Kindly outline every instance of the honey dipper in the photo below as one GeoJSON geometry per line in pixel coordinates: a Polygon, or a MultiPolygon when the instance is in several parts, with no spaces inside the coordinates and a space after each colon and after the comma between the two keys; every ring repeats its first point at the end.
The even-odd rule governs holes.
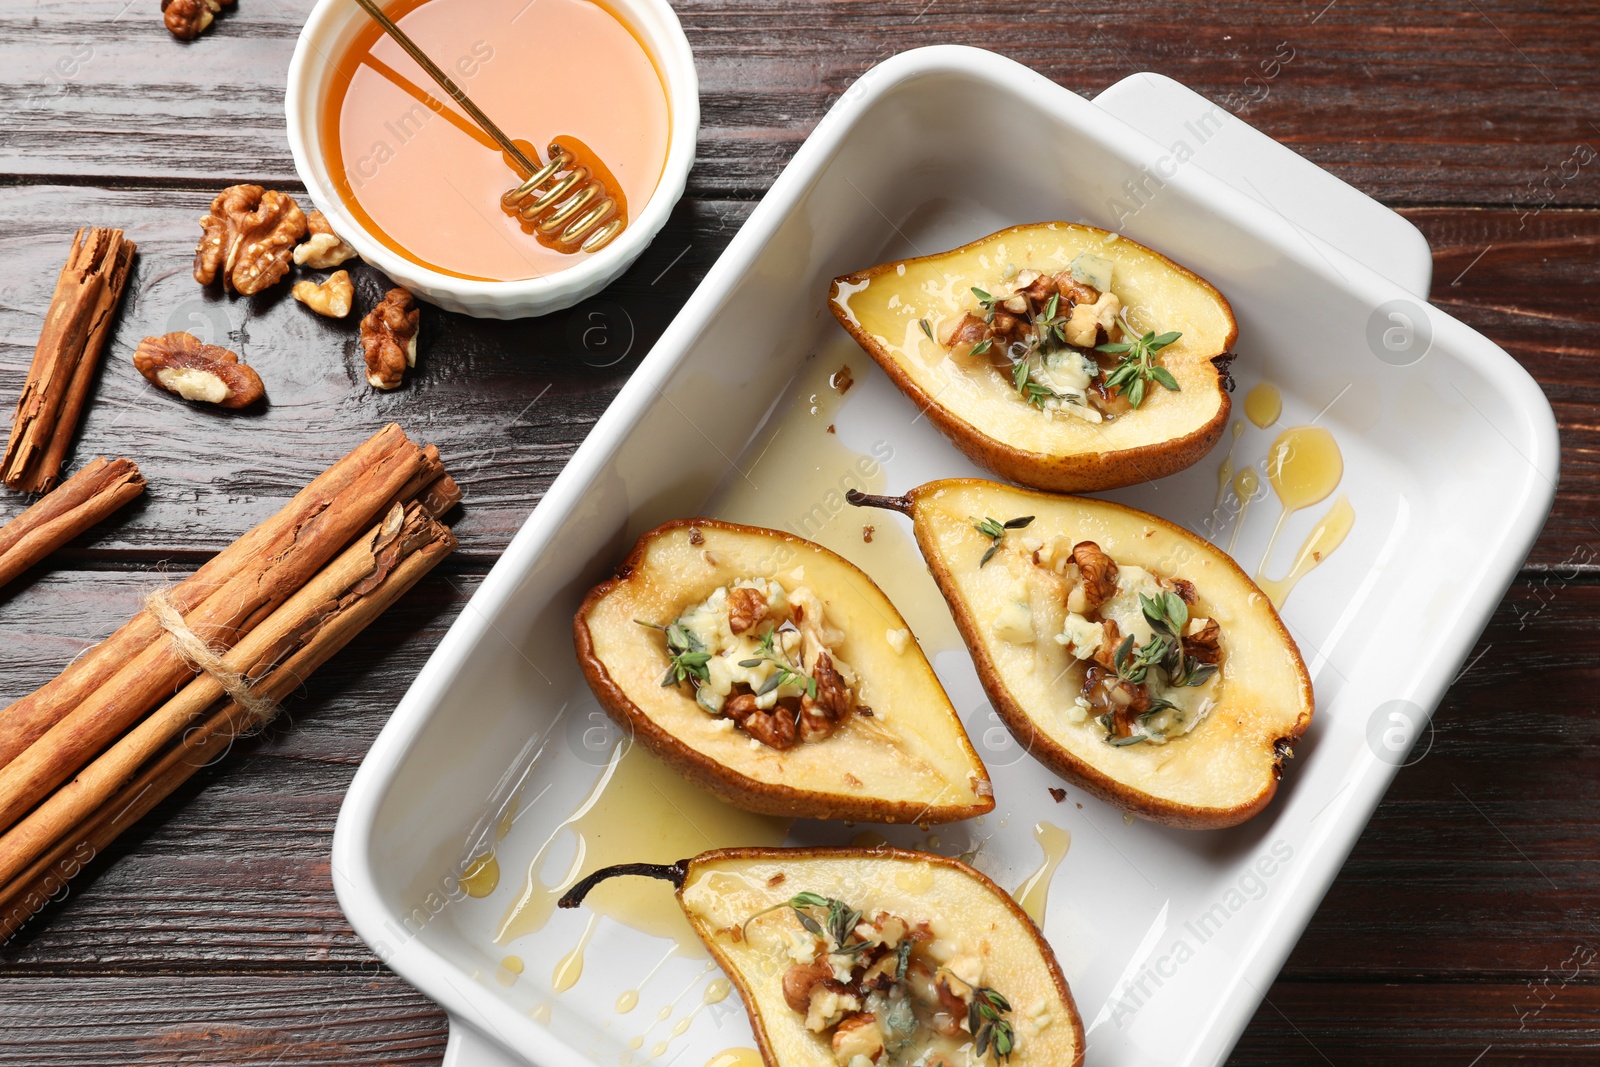
{"type": "Polygon", "coordinates": [[[417,62],[420,67],[465,110],[470,118],[529,176],[523,183],[501,196],[502,207],[529,223],[563,252],[594,252],[609,244],[626,225],[618,213],[616,200],[589,168],[579,165],[573,153],[556,142],[548,146],[549,162],[541,165],[528,157],[406,33],[378,8],[375,0],[355,0],[371,18],[417,62]]]}

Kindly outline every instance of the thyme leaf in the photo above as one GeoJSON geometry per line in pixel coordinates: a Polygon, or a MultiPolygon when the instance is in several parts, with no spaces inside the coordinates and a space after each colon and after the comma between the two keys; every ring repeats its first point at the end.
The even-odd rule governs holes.
{"type": "Polygon", "coordinates": [[[991,539],[992,543],[980,561],[980,568],[992,559],[1007,531],[1025,528],[1034,520],[1034,516],[1016,517],[1002,522],[989,516],[972,524],[978,532],[991,539]]]}

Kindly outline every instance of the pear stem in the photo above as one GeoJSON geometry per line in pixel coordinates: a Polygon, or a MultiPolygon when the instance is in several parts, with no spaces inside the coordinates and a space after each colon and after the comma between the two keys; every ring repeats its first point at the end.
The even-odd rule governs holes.
{"type": "Polygon", "coordinates": [[[908,496],[895,497],[867,494],[851,488],[846,494],[847,501],[852,505],[856,506],[881,508],[894,511],[907,516],[913,516],[913,504],[908,496]]]}
{"type": "Polygon", "coordinates": [[[686,878],[688,859],[670,865],[639,863],[628,863],[610,866],[595,871],[577,883],[558,899],[558,906],[562,908],[574,908],[580,905],[589,892],[602,882],[617,876],[640,876],[657,878],[671,882],[676,887],[681,889],[686,878]]]}

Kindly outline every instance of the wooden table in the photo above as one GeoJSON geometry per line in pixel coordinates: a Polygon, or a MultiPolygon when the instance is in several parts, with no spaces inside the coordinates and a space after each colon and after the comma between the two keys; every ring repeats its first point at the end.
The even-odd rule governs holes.
{"type": "MultiPolygon", "coordinates": [[[[677,5],[699,59],[704,127],[688,196],[641,261],[595,304],[527,323],[482,323],[425,309],[419,370],[405,389],[381,396],[365,387],[354,325],[309,316],[281,287],[260,298],[230,300],[199,290],[188,273],[200,214],[219,187],[242,180],[298,190],[282,127],[284,71],[311,0],[248,0],[192,45],[170,39],[151,0],[9,0],[0,16],[0,397],[16,396],[72,229],[88,222],[125,227],[141,248],[136,276],[76,453],[134,457],[151,482],[144,502],[0,594],[0,694],[20,695],[135,610],[141,591],[206,559],[385,420],[438,443],[467,494],[459,553],[322,672],[290,706],[292,722],[248,743],[157,810],[0,954],[0,1063],[438,1063],[445,1020],[432,1004],[378,965],[342,918],[329,883],[328,840],[349,777],[415,672],[527,513],[799,143],[840,92],[875,61],[918,44],[957,42],[993,47],[1087,96],[1140,69],[1174,76],[1411,218],[1435,248],[1434,301],[1500,343],[1541,381],[1561,421],[1565,462],[1554,516],[1436,717],[1426,757],[1402,771],[1234,1054],[1233,1064],[1579,1064],[1600,1060],[1600,785],[1591,762],[1600,733],[1600,421],[1600,289],[1593,264],[1600,245],[1600,11],[1584,0],[1404,5],[1367,0],[1010,3],[685,0],[677,5]],[[127,362],[139,337],[177,328],[229,344],[261,371],[273,402],[265,412],[227,416],[153,392],[127,362]],[[582,340],[596,310],[607,325],[609,349],[582,340]]],[[[385,283],[367,267],[356,270],[360,303],[368,306],[385,283]]]]}

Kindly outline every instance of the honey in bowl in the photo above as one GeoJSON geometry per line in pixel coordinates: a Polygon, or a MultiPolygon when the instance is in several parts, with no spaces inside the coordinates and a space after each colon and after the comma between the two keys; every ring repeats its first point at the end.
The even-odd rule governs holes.
{"type": "MultiPolygon", "coordinates": [[[[413,262],[442,273],[479,280],[510,281],[544,276],[567,268],[587,253],[562,251],[500,205],[502,196],[524,179],[494,141],[375,23],[367,24],[334,66],[322,118],[327,166],[346,208],[374,238],[413,262]]],[[[668,99],[662,78],[645,47],[618,15],[590,0],[399,0],[383,9],[532,160],[546,162],[549,143],[559,142],[606,184],[625,219],[630,205],[643,207],[660,180],[669,145],[668,99]]]]}

